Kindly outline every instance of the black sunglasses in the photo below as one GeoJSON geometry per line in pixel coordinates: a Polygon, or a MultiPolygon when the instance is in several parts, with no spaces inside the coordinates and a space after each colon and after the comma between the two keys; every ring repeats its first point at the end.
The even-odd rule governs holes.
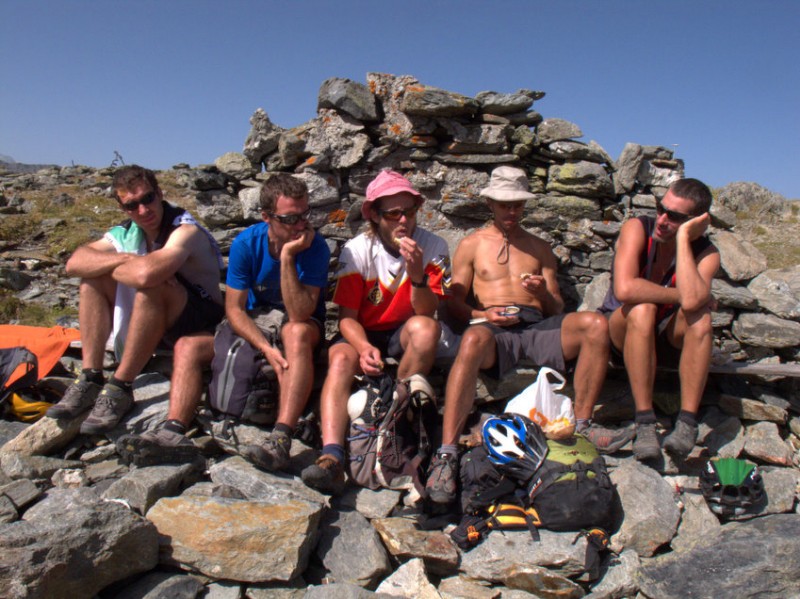
{"type": "Polygon", "coordinates": [[[665,209],[661,202],[657,200],[656,205],[656,211],[658,215],[666,214],[668,219],[672,222],[676,224],[682,224],[695,217],[692,215],[670,210],[665,209]]]}
{"type": "Polygon", "coordinates": [[[133,200],[125,202],[118,201],[122,209],[128,212],[133,212],[138,210],[141,205],[150,205],[156,198],[156,194],[154,191],[150,191],[138,200],[133,200]]]}
{"type": "Polygon", "coordinates": [[[308,209],[302,213],[295,214],[278,215],[271,212],[270,217],[278,220],[281,224],[291,226],[296,224],[301,220],[307,223],[312,209],[308,209]]]}
{"type": "Polygon", "coordinates": [[[383,218],[389,221],[399,221],[404,216],[409,219],[415,216],[418,210],[418,206],[415,206],[405,209],[398,208],[389,210],[380,210],[379,213],[383,218]]]}

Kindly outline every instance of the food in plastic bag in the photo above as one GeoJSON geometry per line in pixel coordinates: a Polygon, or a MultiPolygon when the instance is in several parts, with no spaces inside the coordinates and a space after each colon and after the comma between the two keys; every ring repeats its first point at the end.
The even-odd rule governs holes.
{"type": "Polygon", "coordinates": [[[519,394],[510,400],[505,409],[506,412],[517,413],[526,416],[541,427],[547,438],[558,440],[564,439],[572,436],[576,425],[572,401],[568,396],[558,393],[566,383],[566,379],[557,371],[547,367],[541,367],[535,382],[526,388],[519,394]],[[550,375],[559,382],[550,383],[550,375]]]}

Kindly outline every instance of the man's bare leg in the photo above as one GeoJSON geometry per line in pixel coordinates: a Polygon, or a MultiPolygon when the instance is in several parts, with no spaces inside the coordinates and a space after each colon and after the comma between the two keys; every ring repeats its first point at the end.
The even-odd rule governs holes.
{"type": "Polygon", "coordinates": [[[315,324],[305,322],[301,323],[288,322],[284,325],[281,331],[285,357],[290,366],[279,380],[280,390],[279,409],[277,423],[285,425],[293,429],[296,425],[308,400],[313,383],[314,370],[313,359],[314,349],[320,341],[320,330],[315,324]]]}
{"type": "Polygon", "coordinates": [[[79,317],[82,351],[82,374],[69,386],[61,399],[47,410],[47,417],[58,419],[73,419],[93,408],[102,386],[104,380],[102,371],[105,347],[113,325],[113,309],[116,291],[116,282],[108,275],[81,280],[79,295],[79,317]]]}
{"type": "Polygon", "coordinates": [[[150,359],[164,334],[180,315],[187,303],[187,291],[182,285],[165,283],[155,287],[137,290],[132,311],[122,359],[114,375],[118,380],[130,382],[138,375],[150,359]]]}
{"type": "Polygon", "coordinates": [[[664,447],[674,458],[683,459],[691,452],[696,442],[698,431],[696,416],[700,405],[707,378],[713,343],[713,334],[710,311],[707,307],[699,311],[687,312],[679,309],[670,322],[666,331],[669,342],[677,347],[682,347],[679,365],[679,373],[681,385],[681,411],[672,432],[664,439],[664,447]]]}
{"type": "Polygon", "coordinates": [[[211,364],[214,354],[214,338],[211,333],[201,332],[181,337],[174,346],[173,370],[171,381],[168,420],[177,420],[188,428],[193,418],[202,394],[203,380],[203,369],[211,364]]]}
{"type": "Polygon", "coordinates": [[[609,323],[611,340],[617,348],[621,347],[636,410],[636,438],[633,447],[635,457],[642,461],[656,458],[661,455],[652,398],[656,364],[656,324],[657,306],[653,304],[638,304],[631,306],[626,305],[612,313],[609,323]]]}
{"type": "Polygon", "coordinates": [[[624,306],[613,313],[609,322],[611,340],[617,348],[622,349],[626,369],[637,413],[641,411],[652,410],[652,394],[655,377],[656,359],[655,347],[656,331],[655,319],[657,310],[656,304],[638,304],[633,306],[624,306]]]}
{"type": "Polygon", "coordinates": [[[565,360],[577,359],[573,384],[575,395],[574,408],[576,419],[591,419],[593,410],[601,391],[607,369],[609,350],[608,323],[605,317],[595,312],[580,312],[568,314],[563,320],[561,330],[561,339],[562,349],[565,360]]]}
{"type": "Polygon", "coordinates": [[[325,493],[339,494],[344,489],[344,465],[345,457],[344,442],[349,419],[347,405],[354,377],[359,370],[359,354],[350,344],[342,342],[331,346],[328,353],[329,359],[328,371],[321,394],[321,418],[323,449],[316,463],[304,469],[300,477],[306,485],[325,493]]]}
{"type": "Polygon", "coordinates": [[[99,277],[81,280],[79,295],[79,317],[83,363],[83,369],[102,369],[105,347],[113,326],[113,310],[116,292],[116,283],[109,274],[99,277]]]}
{"type": "Polygon", "coordinates": [[[496,357],[496,346],[493,333],[489,328],[477,325],[467,329],[463,335],[459,349],[446,383],[445,404],[443,422],[442,445],[456,445],[474,403],[476,384],[479,370],[489,368],[494,365],[496,357]]]}

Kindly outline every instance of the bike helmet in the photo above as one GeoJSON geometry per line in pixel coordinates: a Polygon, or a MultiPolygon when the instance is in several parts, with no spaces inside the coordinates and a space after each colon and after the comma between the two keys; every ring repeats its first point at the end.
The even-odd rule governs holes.
{"type": "Polygon", "coordinates": [[[483,441],[487,451],[489,460],[494,464],[499,471],[523,482],[528,481],[540,467],[544,461],[548,451],[546,439],[540,427],[525,416],[505,413],[497,417],[491,417],[485,421],[482,431],[483,441]]]}
{"type": "Polygon", "coordinates": [[[759,470],[757,466],[745,460],[729,458],[710,459],[700,476],[700,484],[702,492],[711,510],[715,513],[726,517],[741,515],[751,507],[761,502],[765,496],[763,481],[759,470]]]}

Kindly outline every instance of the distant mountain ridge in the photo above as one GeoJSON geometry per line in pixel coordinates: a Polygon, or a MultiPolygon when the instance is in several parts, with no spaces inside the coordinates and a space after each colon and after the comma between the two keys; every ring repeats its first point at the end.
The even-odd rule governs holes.
{"type": "Polygon", "coordinates": [[[0,154],[0,171],[3,171],[7,173],[32,173],[44,168],[50,168],[48,167],[59,166],[52,164],[32,164],[18,163],[11,156],[0,154]]]}

